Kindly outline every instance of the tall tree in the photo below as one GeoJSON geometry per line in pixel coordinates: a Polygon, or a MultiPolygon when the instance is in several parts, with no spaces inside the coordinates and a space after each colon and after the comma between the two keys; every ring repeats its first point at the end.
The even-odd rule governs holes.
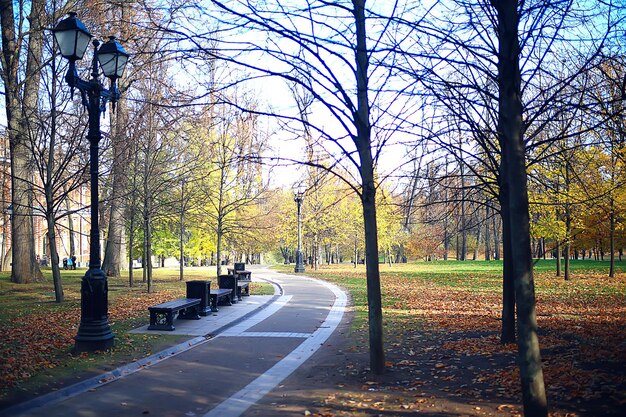
{"type": "Polygon", "coordinates": [[[64,108],[72,105],[69,97],[64,97],[58,84],[62,77],[61,71],[57,71],[56,44],[51,47],[49,41],[47,50],[52,52],[49,70],[44,73],[43,80],[45,87],[40,95],[41,110],[29,119],[29,141],[27,145],[33,162],[33,177],[31,186],[35,203],[34,213],[46,219],[47,230],[46,234],[51,263],[56,302],[62,302],[64,298],[59,263],[59,241],[58,236],[59,220],[67,219],[70,235],[70,255],[75,255],[74,248],[72,224],[72,216],[84,208],[72,203],[72,198],[88,180],[88,157],[85,147],[81,145],[84,126],[64,108]],[[58,104],[64,101],[65,106],[58,104]]]}
{"type": "MultiPolygon", "coordinates": [[[[127,144],[129,139],[128,130],[129,111],[125,91],[129,88],[130,75],[120,80],[119,88],[122,93],[121,98],[117,103],[116,113],[111,112],[111,120],[112,132],[111,137],[113,158],[112,162],[110,188],[109,222],[102,268],[107,275],[119,277],[124,260],[124,229],[123,204],[126,191],[126,171],[130,157],[127,144]]],[[[127,41],[130,37],[131,11],[130,2],[119,2],[112,14],[118,16],[119,27],[117,30],[120,34],[122,42],[127,41]]]]}
{"type": "Polygon", "coordinates": [[[514,279],[518,326],[518,355],[524,407],[525,414],[529,416],[548,416],[548,411],[537,331],[532,255],[530,241],[530,223],[528,201],[526,163],[526,149],[524,139],[524,131],[521,82],[519,33],[519,5],[517,0],[492,0],[492,4],[497,11],[498,25],[498,97],[499,101],[498,122],[498,133],[502,156],[507,159],[504,173],[508,186],[508,201],[503,201],[503,210],[508,211],[511,268],[514,279]]]}
{"type": "MultiPolygon", "coordinates": [[[[234,107],[222,105],[217,107],[215,131],[198,126],[200,130],[204,130],[209,140],[210,158],[207,175],[207,184],[202,187],[206,190],[208,205],[205,214],[212,219],[217,245],[217,263],[216,272],[218,276],[222,274],[222,263],[226,240],[245,229],[248,219],[243,216],[246,206],[253,204],[264,195],[267,187],[260,175],[259,157],[266,143],[260,131],[259,116],[253,113],[243,112],[234,107]]],[[[257,106],[242,94],[234,93],[238,96],[232,98],[233,103],[238,103],[238,107],[253,109],[257,106]]]]}
{"type": "Polygon", "coordinates": [[[15,14],[13,0],[1,0],[0,5],[0,23],[2,35],[2,75],[5,91],[5,105],[10,145],[12,201],[12,267],[11,282],[24,283],[34,280],[42,280],[43,276],[36,260],[34,238],[32,203],[33,199],[31,184],[31,155],[28,148],[29,138],[29,118],[34,117],[38,109],[38,98],[43,48],[43,33],[45,13],[45,0],[32,0],[30,9],[26,53],[26,66],[24,74],[20,74],[20,64],[23,57],[25,34],[16,32],[18,27],[23,28],[23,22],[16,26],[15,16],[22,20],[21,14],[15,14]]]}

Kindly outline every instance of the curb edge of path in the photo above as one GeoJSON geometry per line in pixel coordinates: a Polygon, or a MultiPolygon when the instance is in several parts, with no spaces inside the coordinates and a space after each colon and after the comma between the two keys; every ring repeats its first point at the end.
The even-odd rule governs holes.
{"type": "Polygon", "coordinates": [[[197,336],[189,340],[128,364],[60,389],[9,407],[0,411],[1,417],[16,416],[36,408],[56,403],[75,396],[92,389],[100,387],[144,369],[146,369],[163,361],[183,353],[207,342],[226,330],[239,324],[255,315],[278,300],[284,293],[282,286],[273,280],[264,278],[257,279],[268,282],[274,286],[275,291],[274,296],[253,310],[213,331],[203,336],[197,336]]]}

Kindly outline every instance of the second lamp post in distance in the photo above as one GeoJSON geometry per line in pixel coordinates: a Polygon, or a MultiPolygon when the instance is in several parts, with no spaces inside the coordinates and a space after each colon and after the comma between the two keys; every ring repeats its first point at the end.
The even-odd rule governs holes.
{"type": "Polygon", "coordinates": [[[296,263],[295,267],[294,272],[299,273],[305,272],[303,260],[302,244],[301,233],[301,208],[304,197],[305,191],[306,191],[304,185],[298,184],[294,189],[294,200],[297,204],[297,226],[298,242],[296,256],[296,263]]]}

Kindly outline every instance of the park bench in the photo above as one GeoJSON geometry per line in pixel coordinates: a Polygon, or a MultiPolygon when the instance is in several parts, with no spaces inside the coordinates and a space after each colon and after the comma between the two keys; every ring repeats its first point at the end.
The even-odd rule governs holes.
{"type": "Polygon", "coordinates": [[[211,289],[211,281],[207,280],[192,280],[186,282],[186,294],[188,298],[196,298],[200,299],[199,310],[199,315],[206,316],[211,312],[218,312],[217,304],[221,301],[232,306],[231,297],[231,289],[211,289]]]}
{"type": "Polygon", "coordinates": [[[233,304],[240,300],[241,288],[247,284],[243,284],[245,283],[240,284],[238,280],[236,275],[218,275],[218,282],[219,288],[224,289],[229,289],[231,292],[231,301],[233,304]]]}
{"type": "Polygon", "coordinates": [[[242,295],[250,296],[249,289],[250,281],[246,281],[238,280],[237,285],[237,293],[238,301],[242,301],[242,295]]]}
{"type": "Polygon", "coordinates": [[[220,300],[225,300],[226,305],[232,305],[232,293],[230,289],[221,289],[210,289],[210,304],[212,312],[218,312],[217,306],[220,302],[220,300]]]}
{"type": "Polygon", "coordinates": [[[251,281],[251,271],[245,270],[245,263],[234,263],[234,268],[230,269],[229,267],[229,274],[236,275],[238,282],[238,295],[240,301],[242,295],[250,296],[249,290],[251,281]]]}
{"type": "Polygon", "coordinates": [[[162,330],[171,331],[175,330],[173,323],[174,319],[177,317],[181,319],[200,319],[199,312],[199,305],[201,300],[197,298],[181,298],[156,305],[148,308],[150,313],[150,324],[147,330],[162,330]]]}

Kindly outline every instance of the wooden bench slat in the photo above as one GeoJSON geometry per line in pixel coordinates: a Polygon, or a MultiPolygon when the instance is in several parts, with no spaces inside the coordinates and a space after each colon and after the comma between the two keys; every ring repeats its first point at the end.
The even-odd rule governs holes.
{"type": "Polygon", "coordinates": [[[231,290],[229,289],[211,289],[211,294],[227,294],[231,292],[231,290]]]}
{"type": "Polygon", "coordinates": [[[182,298],[178,299],[169,301],[153,306],[149,307],[149,309],[180,309],[189,307],[195,305],[199,304],[200,300],[195,298],[182,298]]]}

